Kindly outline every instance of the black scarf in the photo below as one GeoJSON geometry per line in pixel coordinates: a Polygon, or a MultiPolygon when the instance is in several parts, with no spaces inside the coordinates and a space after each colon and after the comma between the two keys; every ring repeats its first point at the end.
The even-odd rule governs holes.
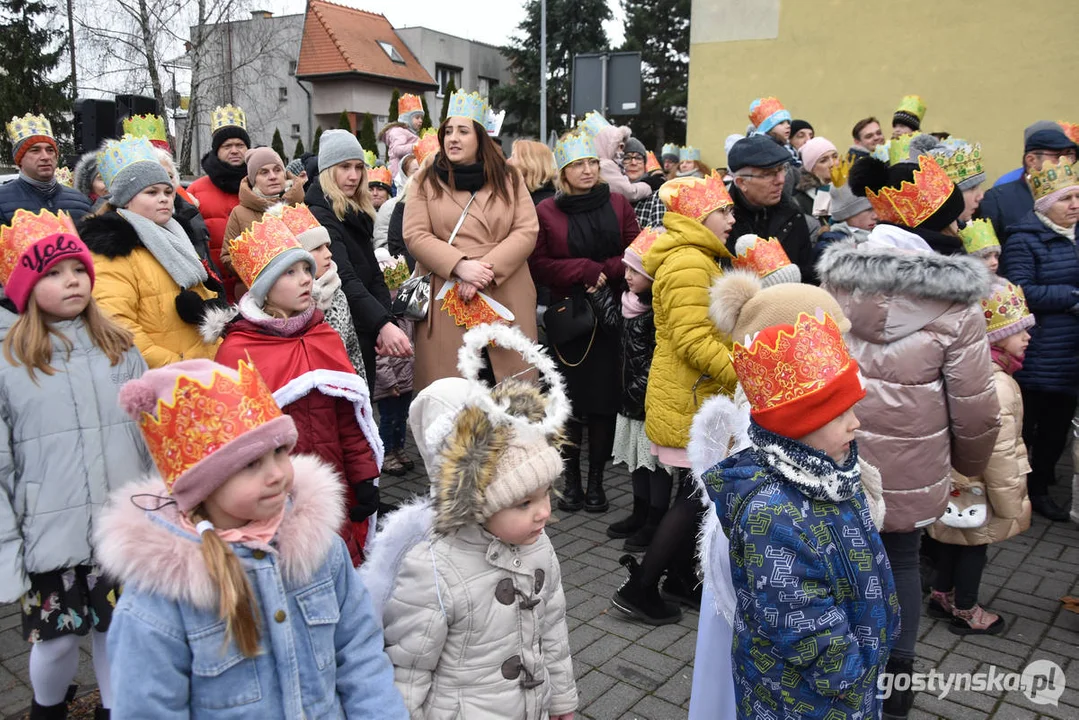
{"type": "MultiPolygon", "coordinates": [[[[480,161],[472,164],[453,164],[454,189],[475,193],[485,185],[484,168],[484,163],[480,161]]],[[[435,171],[440,179],[449,186],[449,170],[442,167],[442,157],[440,153],[434,164],[435,171]]]]}
{"type": "Polygon", "coordinates": [[[942,255],[956,255],[967,254],[960,238],[945,234],[939,231],[933,230],[922,226],[915,228],[911,228],[899,226],[908,231],[921,237],[930,247],[936,253],[942,255]]]}
{"type": "Polygon", "coordinates": [[[567,243],[571,257],[591,259],[598,262],[602,262],[612,257],[621,256],[624,251],[621,228],[610,199],[610,187],[606,184],[601,184],[592,188],[588,193],[578,195],[556,194],[555,204],[568,218],[567,243]]]}
{"type": "Polygon", "coordinates": [[[203,170],[211,180],[212,184],[224,192],[233,195],[238,195],[241,180],[247,176],[247,165],[233,166],[221,161],[214,152],[209,152],[201,159],[201,165],[203,170]]]}

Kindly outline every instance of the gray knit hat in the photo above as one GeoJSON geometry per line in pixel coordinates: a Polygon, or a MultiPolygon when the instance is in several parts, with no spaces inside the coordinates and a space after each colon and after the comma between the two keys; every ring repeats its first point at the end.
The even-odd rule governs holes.
{"type": "Polygon", "coordinates": [[[296,177],[298,177],[305,170],[302,158],[297,157],[286,165],[286,171],[296,177]]]}
{"type": "Polygon", "coordinates": [[[631,136],[624,144],[624,153],[637,153],[647,160],[647,150],[641,141],[631,136]]]}
{"type": "Polygon", "coordinates": [[[308,251],[298,247],[293,247],[281,253],[272,259],[262,270],[251,285],[248,292],[260,308],[264,305],[268,294],[279,277],[290,267],[298,261],[305,261],[309,264],[312,276],[315,277],[317,273],[316,261],[308,251]]]}
{"type": "Polygon", "coordinates": [[[321,171],[346,161],[355,160],[364,161],[364,151],[358,140],[351,132],[341,129],[332,129],[324,132],[321,136],[319,142],[318,166],[321,171]]]}
{"type": "Polygon", "coordinates": [[[832,221],[844,222],[848,219],[864,211],[871,209],[871,204],[865,196],[855,196],[848,184],[838,187],[832,187],[830,191],[830,208],[832,221]]]}
{"type": "Polygon", "coordinates": [[[146,188],[156,184],[166,184],[172,187],[172,181],[168,173],[158,162],[150,161],[138,161],[126,166],[118,172],[109,185],[109,202],[112,206],[120,208],[126,207],[136,195],[146,188]]]}

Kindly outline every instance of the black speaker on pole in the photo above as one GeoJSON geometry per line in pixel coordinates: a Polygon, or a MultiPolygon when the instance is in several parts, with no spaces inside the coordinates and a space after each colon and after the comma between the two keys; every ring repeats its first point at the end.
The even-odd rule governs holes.
{"type": "Polygon", "coordinates": [[[155,98],[130,94],[119,94],[115,96],[116,102],[116,131],[120,137],[123,133],[122,121],[126,118],[137,115],[162,115],[155,98]]]}
{"type": "Polygon", "coordinates": [[[113,100],[90,99],[77,99],[74,106],[74,136],[75,144],[80,154],[97,149],[105,139],[118,137],[116,130],[116,104],[113,100]]]}

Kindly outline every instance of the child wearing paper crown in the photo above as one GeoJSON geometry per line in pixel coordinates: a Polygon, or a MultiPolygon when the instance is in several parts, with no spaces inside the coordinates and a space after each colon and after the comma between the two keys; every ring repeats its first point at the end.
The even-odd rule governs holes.
{"type": "Polygon", "coordinates": [[[891,569],[862,487],[855,431],[859,425],[853,407],[864,395],[856,362],[850,357],[835,319],[820,310],[815,316],[800,312],[795,325],[773,325],[733,347],[733,364],[750,405],[749,448],[726,459],[704,474],[704,481],[730,543],[731,572],[735,593],[733,664],[738,717],[871,718],[882,714],[876,680],[899,630],[899,608],[891,569]]]}
{"type": "Polygon", "coordinates": [[[1028,309],[1022,289],[1003,280],[981,304],[985,314],[994,367],[994,377],[1002,424],[988,466],[980,476],[968,478],[953,470],[951,491],[946,512],[928,531],[932,538],[940,542],[928,612],[930,616],[951,620],[949,630],[957,635],[998,634],[1006,628],[1004,619],[978,605],[977,596],[989,544],[1002,541],[1028,530],[1031,517],[1031,506],[1026,487],[1026,476],[1030,468],[1022,436],[1023,408],[1020,388],[1011,375],[1020,369],[1035,319],[1028,309]]]}
{"type": "Polygon", "coordinates": [[[0,231],[0,277],[6,297],[0,301],[0,324],[4,359],[0,363],[0,583],[0,603],[21,602],[23,638],[32,643],[29,666],[34,695],[31,718],[65,717],[69,688],[77,672],[80,636],[92,635],[94,668],[102,692],[95,718],[107,717],[111,698],[105,643],[118,586],[100,572],[92,528],[99,520],[107,493],[150,467],[149,457],[135,425],[116,405],[121,384],[144,374],[146,366],[129,333],[104,316],[91,296],[95,274],[90,254],[66,213],[31,213],[20,208],[0,231]]]}
{"type": "Polygon", "coordinates": [[[293,418],[283,414],[257,370],[245,360],[234,370],[208,360],[192,360],[153,371],[125,385],[119,397],[124,408],[138,422],[159,472],[114,493],[96,533],[104,568],[125,585],[108,639],[115,699],[112,718],[342,718],[408,718],[399,695],[392,689],[392,673],[368,596],[336,531],[343,519],[343,492],[333,469],[311,455],[289,456],[299,437],[293,418]]]}
{"type": "Polygon", "coordinates": [[[283,410],[296,421],[299,433],[297,452],[315,454],[339,473],[344,483],[348,519],[340,528],[355,566],[361,563],[368,534],[374,532],[373,517],[378,508],[378,480],[383,450],[373,420],[367,384],[354,370],[340,336],[324,320],[323,312],[315,306],[312,290],[316,266],[313,256],[302,248],[284,220],[268,214],[231,242],[230,249],[234,270],[249,290],[232,309],[212,313],[202,327],[206,338],[224,337],[216,359],[233,368],[244,358],[257,364],[283,410]]]}
{"type": "Polygon", "coordinates": [[[578,701],[571,658],[559,561],[544,528],[551,514],[550,490],[563,468],[558,443],[570,409],[561,378],[552,360],[517,328],[486,323],[466,332],[457,366],[462,376],[439,379],[419,393],[410,410],[410,425],[432,483],[431,497],[419,499],[388,516],[371,558],[360,571],[383,621],[387,652],[395,667],[395,681],[413,718],[514,718],[520,720],[572,720],[578,701]],[[478,380],[484,364],[481,352],[491,344],[518,354],[541,372],[548,389],[544,394],[533,384],[511,377],[492,389],[478,380]]]}
{"type": "Polygon", "coordinates": [[[983,260],[991,273],[996,274],[999,267],[999,262],[1001,251],[1001,246],[991,222],[983,219],[978,219],[968,222],[959,232],[959,236],[968,255],[972,255],[983,260]]]}

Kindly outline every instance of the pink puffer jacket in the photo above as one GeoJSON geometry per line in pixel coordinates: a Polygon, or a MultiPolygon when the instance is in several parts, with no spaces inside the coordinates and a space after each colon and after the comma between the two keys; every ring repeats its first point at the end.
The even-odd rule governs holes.
{"type": "Polygon", "coordinates": [[[931,524],[945,512],[952,468],[967,476],[979,476],[987,467],[1001,423],[985,323],[979,303],[990,287],[988,269],[976,258],[901,251],[891,247],[842,243],[827,249],[817,267],[823,286],[834,295],[853,326],[846,339],[852,354],[859,364],[867,395],[855,408],[862,426],[856,435],[863,458],[881,471],[886,508],[883,532],[908,532],[931,524]]]}
{"type": "Polygon", "coordinates": [[[413,147],[420,138],[402,123],[394,123],[383,129],[380,139],[384,141],[387,149],[388,167],[392,177],[397,177],[400,161],[407,155],[411,153],[413,147]]]}
{"type": "Polygon", "coordinates": [[[600,161],[600,172],[602,179],[610,186],[611,191],[626,197],[632,204],[649,197],[654,191],[647,183],[630,181],[616,159],[619,151],[619,145],[624,143],[631,135],[630,128],[622,126],[611,126],[603,129],[594,137],[594,142],[600,161]]]}

